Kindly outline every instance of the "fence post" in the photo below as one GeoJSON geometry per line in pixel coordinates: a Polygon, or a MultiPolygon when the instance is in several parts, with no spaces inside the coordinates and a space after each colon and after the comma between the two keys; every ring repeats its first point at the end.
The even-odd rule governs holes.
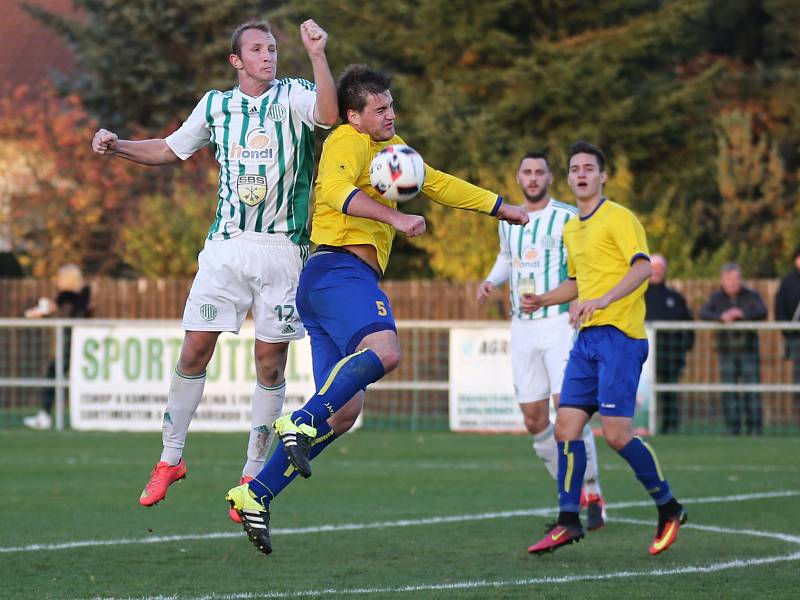
{"type": "Polygon", "coordinates": [[[64,412],[65,382],[64,365],[65,361],[64,350],[64,324],[59,322],[56,326],[55,371],[55,426],[56,430],[60,431],[64,429],[64,412]]]}

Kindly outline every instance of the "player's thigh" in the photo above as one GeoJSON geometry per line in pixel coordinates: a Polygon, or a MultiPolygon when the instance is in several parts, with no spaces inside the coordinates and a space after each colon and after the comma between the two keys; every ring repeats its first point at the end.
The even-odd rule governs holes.
{"type": "Polygon", "coordinates": [[[593,342],[592,328],[588,328],[581,331],[572,347],[564,374],[559,401],[559,410],[563,407],[570,407],[593,412],[597,410],[598,400],[599,369],[593,342]]]}
{"type": "Polygon", "coordinates": [[[388,298],[378,285],[378,277],[367,265],[355,257],[343,254],[328,253],[320,256],[312,255],[302,273],[298,293],[298,305],[304,320],[310,319],[330,337],[344,356],[352,354],[367,335],[387,330],[396,334],[396,325],[388,298]]]}
{"type": "Polygon", "coordinates": [[[598,327],[597,337],[598,375],[598,411],[603,416],[632,418],[635,412],[637,392],[642,366],[648,355],[648,343],[646,339],[630,338],[614,326],[598,327]]]}
{"type": "Polygon", "coordinates": [[[241,252],[236,240],[225,240],[217,241],[207,240],[198,258],[199,267],[185,305],[182,326],[185,331],[225,331],[238,332],[252,303],[252,295],[239,264],[241,252]]]}
{"type": "Polygon", "coordinates": [[[293,244],[253,244],[255,250],[249,261],[251,289],[253,301],[253,312],[256,339],[266,342],[278,343],[301,339],[305,334],[305,329],[297,309],[296,300],[299,278],[303,263],[304,248],[293,244]]]}
{"type": "Polygon", "coordinates": [[[551,392],[544,361],[544,355],[536,346],[536,322],[514,319],[511,325],[511,352],[512,374],[516,401],[521,405],[550,398],[551,392]]]}
{"type": "Polygon", "coordinates": [[[560,394],[567,364],[572,346],[575,333],[569,322],[568,312],[552,318],[545,347],[542,349],[544,365],[550,385],[551,394],[560,394]]]}

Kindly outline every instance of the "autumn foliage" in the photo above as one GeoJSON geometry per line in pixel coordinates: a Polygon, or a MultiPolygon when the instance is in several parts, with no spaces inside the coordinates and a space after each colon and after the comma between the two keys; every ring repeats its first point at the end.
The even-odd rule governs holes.
{"type": "MultiPolygon", "coordinates": [[[[127,249],[127,240],[134,239],[138,244],[153,245],[147,236],[164,237],[164,227],[148,227],[146,222],[180,218],[180,213],[161,207],[162,212],[142,214],[140,198],[160,197],[164,206],[173,195],[175,186],[180,186],[179,203],[197,202],[197,193],[205,192],[208,220],[213,212],[213,193],[208,194],[205,173],[211,165],[209,158],[187,161],[186,168],[148,168],[115,158],[96,156],[91,149],[91,140],[99,124],[86,113],[77,95],[61,97],[48,85],[34,91],[23,86],[0,98],[0,162],[2,166],[1,185],[0,227],[17,251],[23,265],[35,276],[50,276],[65,262],[75,262],[93,274],[118,274],[126,272],[156,274],[158,266],[137,264],[142,254],[127,249]]],[[[164,272],[175,275],[191,274],[202,239],[202,231],[184,243],[192,247],[181,254],[186,257],[180,266],[173,265],[164,272]]]]}

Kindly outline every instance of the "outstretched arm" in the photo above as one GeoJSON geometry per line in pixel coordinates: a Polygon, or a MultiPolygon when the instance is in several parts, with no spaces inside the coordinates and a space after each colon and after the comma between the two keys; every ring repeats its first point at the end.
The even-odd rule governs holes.
{"type": "Polygon", "coordinates": [[[316,91],[316,101],[314,109],[314,120],[320,124],[330,126],[336,123],[338,119],[338,106],[336,86],[326,58],[325,50],[328,34],[310,18],[300,25],[301,38],[308,54],[312,66],[316,91]]]}
{"type": "Polygon", "coordinates": [[[155,166],[169,164],[179,159],[163,138],[137,141],[119,139],[115,133],[101,128],[95,133],[92,143],[92,148],[95,153],[107,156],[117,156],[144,165],[155,166]]]}
{"type": "Polygon", "coordinates": [[[523,294],[521,300],[521,307],[524,312],[534,312],[542,307],[563,304],[570,302],[578,296],[578,291],[577,282],[573,279],[567,279],[558,286],[550,291],[540,295],[530,294],[523,294]]]}

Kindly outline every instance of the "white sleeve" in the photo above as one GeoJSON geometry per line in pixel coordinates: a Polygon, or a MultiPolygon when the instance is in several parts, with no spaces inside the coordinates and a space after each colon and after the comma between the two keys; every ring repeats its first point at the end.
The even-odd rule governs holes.
{"type": "Polygon", "coordinates": [[[186,160],[197,151],[209,143],[210,139],[210,129],[206,117],[206,109],[209,97],[214,92],[207,92],[199,102],[184,123],[174,132],[165,138],[166,143],[175,154],[182,160],[186,160]]]}
{"type": "Polygon", "coordinates": [[[302,121],[309,125],[311,128],[318,127],[328,129],[332,126],[322,124],[317,122],[314,117],[314,112],[316,104],[316,88],[315,84],[304,79],[293,79],[289,98],[292,111],[299,115],[302,121]]]}
{"type": "Polygon", "coordinates": [[[500,250],[495,263],[491,271],[485,280],[489,282],[496,287],[508,281],[511,269],[511,256],[506,241],[506,236],[504,230],[504,222],[499,222],[498,229],[500,250]]]}

